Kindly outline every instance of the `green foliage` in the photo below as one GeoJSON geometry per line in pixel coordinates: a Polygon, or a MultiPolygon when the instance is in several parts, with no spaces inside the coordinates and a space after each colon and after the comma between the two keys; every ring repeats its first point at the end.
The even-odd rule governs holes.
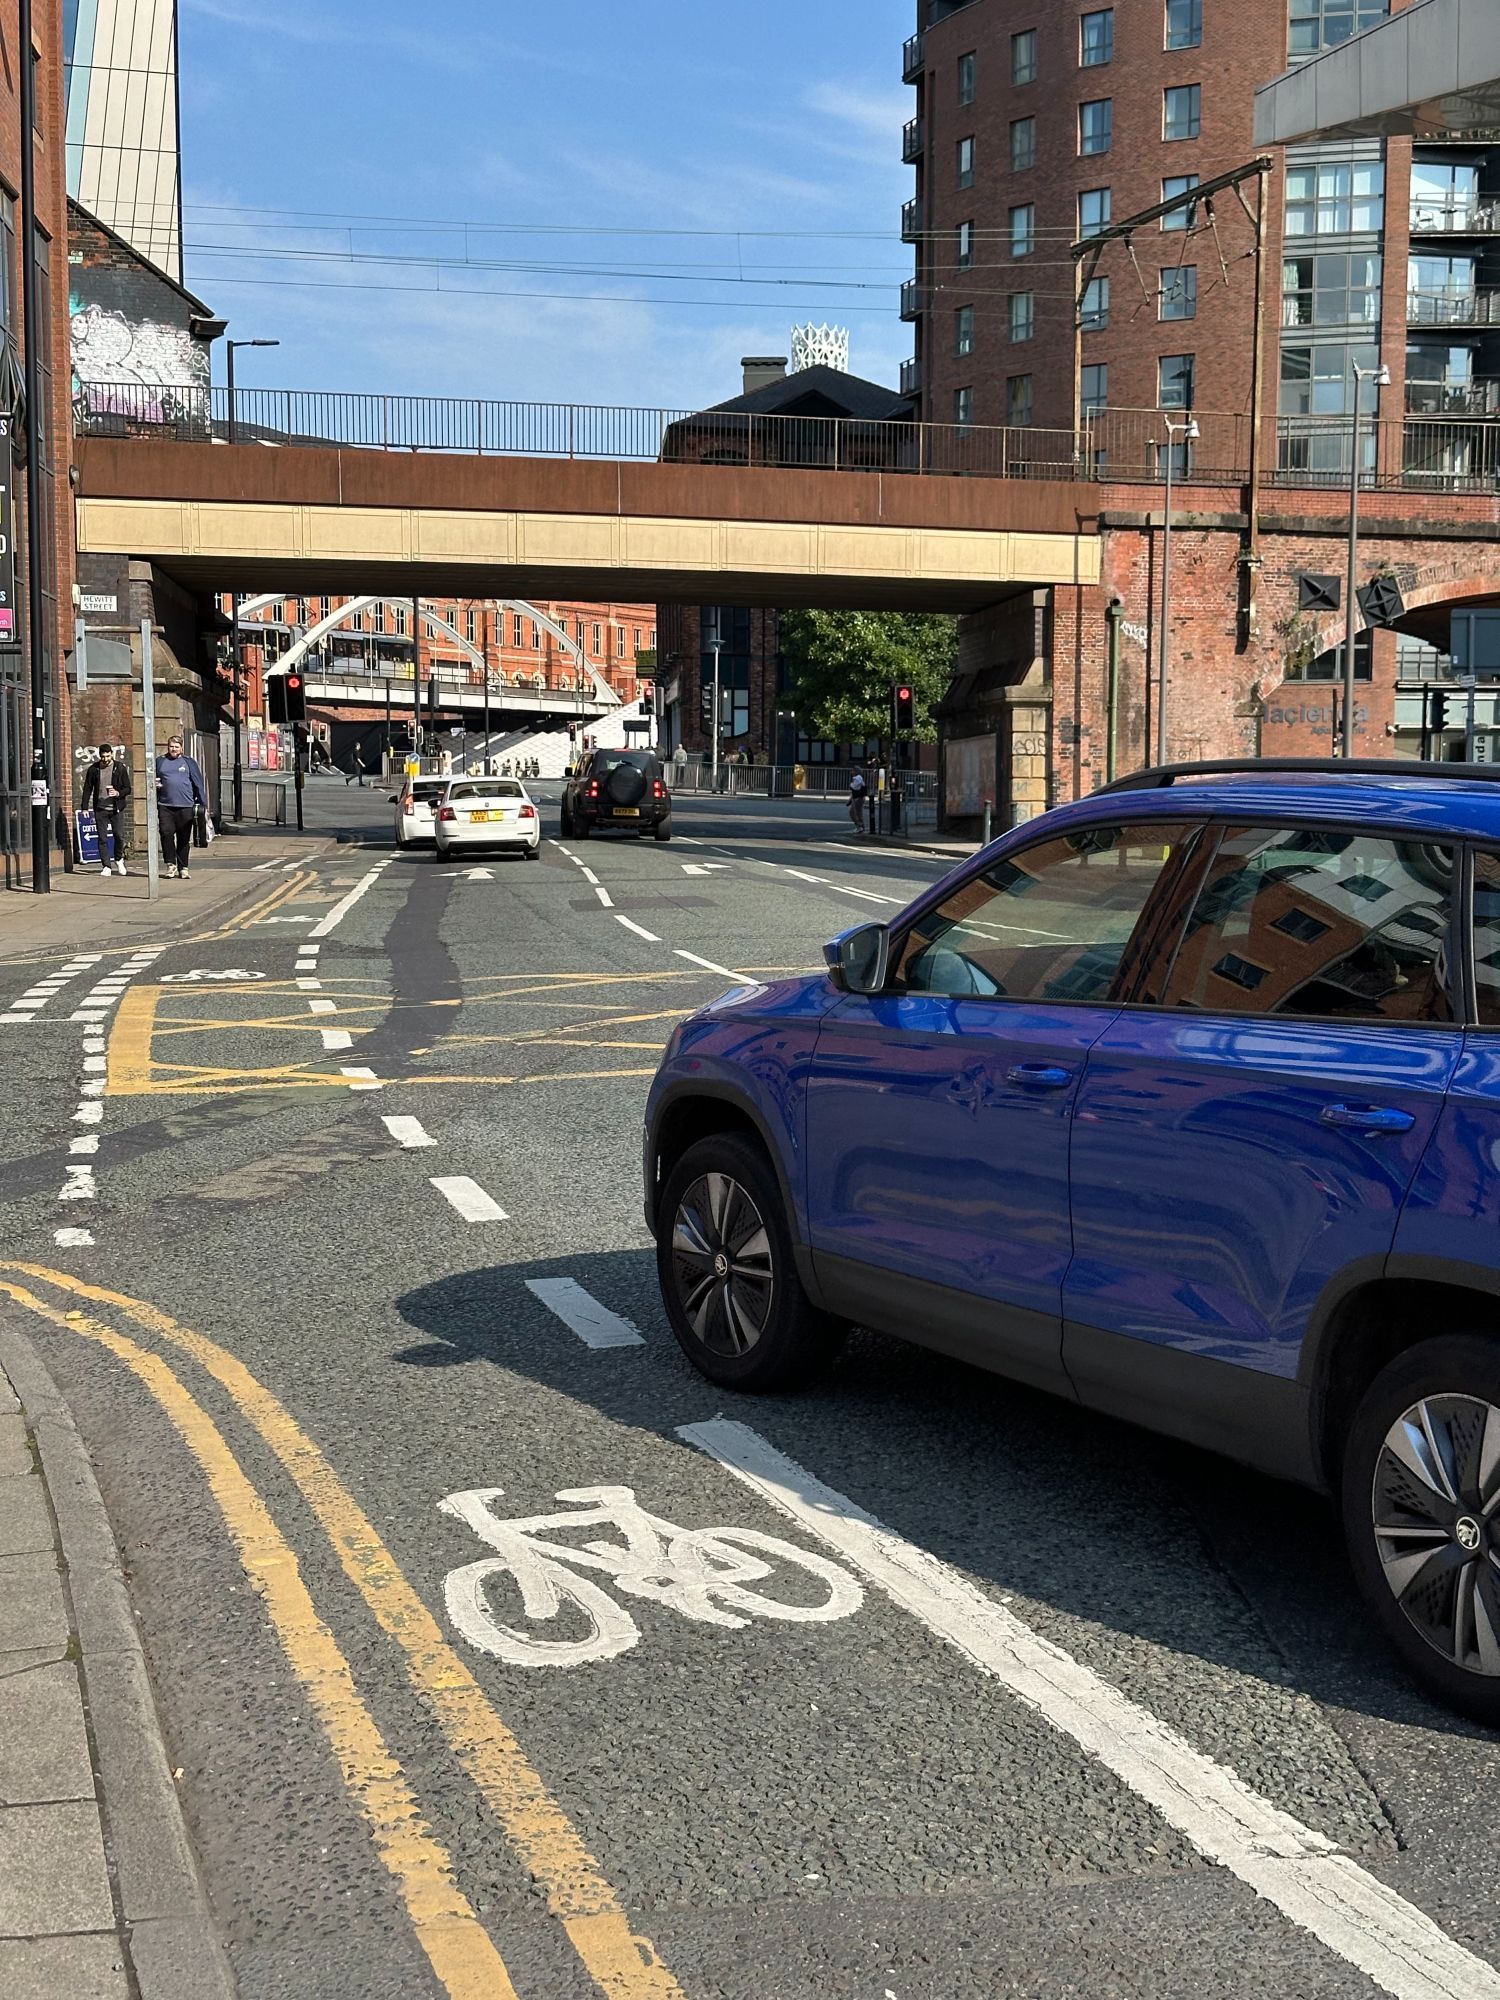
{"type": "Polygon", "coordinates": [[[811,611],[783,612],[780,623],[781,645],[787,669],[790,696],[805,732],[845,743],[890,734],[891,687],[910,683],[916,696],[915,740],[933,741],[937,731],[930,712],[946,691],[955,669],[957,650],[956,619],[940,614],[811,611]]]}

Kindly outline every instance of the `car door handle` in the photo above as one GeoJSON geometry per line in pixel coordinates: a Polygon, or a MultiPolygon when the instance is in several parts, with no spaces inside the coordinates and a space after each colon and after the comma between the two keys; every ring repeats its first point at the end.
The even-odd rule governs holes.
{"type": "Polygon", "coordinates": [[[1321,1123],[1339,1129],[1354,1129],[1370,1135],[1399,1134],[1410,1131],[1415,1123],[1414,1115],[1394,1107],[1337,1103],[1325,1106],[1320,1114],[1321,1123]]]}
{"type": "Polygon", "coordinates": [[[1072,1072],[1065,1067],[1036,1063],[1025,1063],[1012,1066],[1006,1072],[1008,1082],[1019,1087],[1051,1090],[1065,1087],[1072,1081],[1072,1072]]]}

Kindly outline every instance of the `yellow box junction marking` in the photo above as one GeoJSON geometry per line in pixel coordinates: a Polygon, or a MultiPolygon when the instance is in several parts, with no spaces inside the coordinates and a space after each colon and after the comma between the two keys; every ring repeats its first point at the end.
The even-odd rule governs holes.
{"type": "Polygon", "coordinates": [[[681,1988],[647,1941],[634,1934],[617,1895],[522,1749],[390,1554],[377,1531],[322,1453],[277,1398],[231,1353],[147,1303],[21,1259],[3,1261],[0,1266],[74,1295],[110,1306],[193,1359],[220,1384],[285,1468],[331,1541],[343,1567],[383,1630],[402,1647],[411,1684],[429,1703],[447,1740],[561,1922],[582,1964],[609,2000],[686,2000],[681,1988]]]}
{"type": "MultiPolygon", "coordinates": [[[[107,1349],[133,1371],[159,1404],[203,1471],[244,1568],[319,1719],[347,1789],[364,1817],[381,1860],[397,1884],[419,1942],[450,2000],[517,2000],[516,1990],[498,1950],[454,1880],[451,1857],[429,1830],[409,1786],[355,1685],[347,1660],[316,1610],[293,1553],[217,1427],[165,1361],[104,1324],[77,1311],[64,1312],[13,1281],[0,1278],[0,1290],[24,1308],[107,1349]]],[[[54,1276],[35,1266],[37,1278],[54,1276]]]]}

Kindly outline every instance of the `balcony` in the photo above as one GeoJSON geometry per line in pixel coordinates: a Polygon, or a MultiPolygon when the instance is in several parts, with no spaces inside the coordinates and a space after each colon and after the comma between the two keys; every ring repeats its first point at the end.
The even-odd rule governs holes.
{"type": "Polygon", "coordinates": [[[907,164],[915,163],[921,156],[923,149],[923,119],[919,116],[906,121],[903,131],[902,159],[907,164]]]}
{"type": "Polygon", "coordinates": [[[919,33],[905,40],[903,48],[903,81],[908,84],[913,83],[920,77],[925,66],[925,34],[919,33]]]}
{"type": "Polygon", "coordinates": [[[912,279],[903,282],[900,293],[900,316],[903,321],[914,321],[919,318],[922,310],[922,301],[923,287],[918,279],[912,279]]]}
{"type": "Polygon", "coordinates": [[[920,358],[913,358],[902,363],[900,370],[900,393],[904,396],[916,396],[921,393],[923,382],[922,364],[920,358]]]}
{"type": "Polygon", "coordinates": [[[921,240],[923,229],[920,198],[914,197],[903,203],[901,214],[901,238],[904,243],[913,244],[921,240]]]}
{"type": "Polygon", "coordinates": [[[1456,200],[1449,202],[1414,199],[1411,207],[1410,228],[1412,236],[1479,236],[1500,235],[1500,199],[1487,198],[1474,201],[1456,200]]]}
{"type": "Polygon", "coordinates": [[[1482,292],[1467,288],[1416,291],[1408,292],[1407,321],[1409,327],[1500,326],[1500,292],[1482,292]]]}
{"type": "Polygon", "coordinates": [[[1406,408],[1408,415],[1430,417],[1479,417],[1492,419],[1500,415],[1500,380],[1485,379],[1456,383],[1408,378],[1406,384],[1406,408]]]}

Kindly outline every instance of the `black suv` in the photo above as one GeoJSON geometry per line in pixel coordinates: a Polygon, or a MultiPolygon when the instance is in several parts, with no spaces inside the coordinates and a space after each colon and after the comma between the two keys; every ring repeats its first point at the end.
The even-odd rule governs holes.
{"type": "Polygon", "coordinates": [[[561,805],[561,829],[563,836],[585,838],[599,828],[630,832],[641,838],[649,830],[659,842],[672,838],[672,803],[661,762],[653,751],[630,749],[597,749],[585,755],[566,784],[561,805]]]}

